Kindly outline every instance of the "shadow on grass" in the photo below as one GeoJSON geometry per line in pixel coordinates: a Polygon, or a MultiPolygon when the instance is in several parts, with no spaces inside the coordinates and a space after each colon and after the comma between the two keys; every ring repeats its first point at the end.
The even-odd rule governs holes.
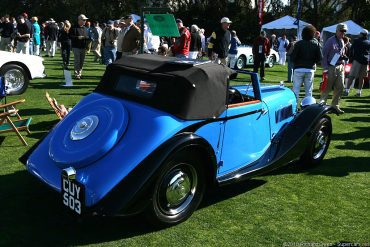
{"type": "Polygon", "coordinates": [[[308,175],[318,175],[338,177],[343,177],[355,172],[363,172],[367,173],[370,172],[369,157],[351,157],[347,156],[345,157],[339,157],[328,159],[324,159],[318,166],[311,168],[303,168],[299,165],[298,161],[266,174],[265,176],[275,175],[294,174],[305,173],[308,175]]]}
{"type": "Polygon", "coordinates": [[[370,122],[370,115],[367,117],[353,117],[346,119],[342,119],[342,121],[351,122],[370,122]]]}
{"type": "Polygon", "coordinates": [[[339,134],[335,133],[333,133],[332,138],[332,140],[339,140],[344,141],[346,140],[351,141],[357,139],[363,139],[370,138],[370,132],[368,127],[356,127],[357,130],[353,132],[343,133],[339,134]]]}
{"type": "MultiPolygon", "coordinates": [[[[54,125],[58,123],[59,121],[59,120],[55,114],[55,120],[45,121],[40,122],[33,124],[31,123],[30,127],[31,133],[32,131],[43,132],[48,131],[54,127],[54,125]]],[[[32,136],[32,132],[30,135],[27,136],[32,136]]]]}
{"type": "Polygon", "coordinates": [[[33,108],[31,109],[21,109],[19,112],[21,116],[27,115],[32,117],[38,115],[46,115],[54,113],[54,111],[50,109],[33,108]]]}
{"type": "Polygon", "coordinates": [[[251,179],[249,180],[245,180],[238,183],[235,183],[211,190],[208,191],[202,202],[200,206],[200,208],[204,208],[222,201],[227,200],[234,197],[252,190],[257,188],[265,184],[266,182],[267,181],[256,179],[251,179]]]}
{"type": "MultiPolygon", "coordinates": [[[[71,216],[62,205],[60,195],[48,188],[25,171],[19,171],[12,174],[0,176],[0,187],[4,193],[0,193],[0,217],[1,221],[0,228],[0,245],[4,246],[23,245],[31,243],[38,246],[46,246],[55,245],[58,239],[57,245],[64,246],[83,245],[101,243],[128,238],[135,236],[141,235],[159,230],[151,226],[143,216],[139,215],[127,217],[118,216],[114,217],[88,217],[81,219],[77,219],[71,216]],[[21,231],[22,237],[18,237],[21,231]]],[[[266,182],[262,180],[248,180],[237,184],[231,185],[217,189],[211,193],[207,194],[201,205],[202,208],[238,195],[263,185],[266,182]]]]}
{"type": "Polygon", "coordinates": [[[37,246],[66,246],[97,243],[101,243],[114,240],[123,239],[155,231],[141,216],[129,217],[89,217],[82,220],[78,220],[67,213],[62,206],[60,195],[49,189],[43,184],[35,179],[27,171],[20,171],[13,174],[0,176],[0,188],[4,193],[0,193],[0,216],[1,220],[0,229],[0,246],[19,246],[31,244],[37,246]],[[23,237],[18,237],[21,231],[23,237]]]}
{"type": "MultiPolygon", "coordinates": [[[[366,142],[358,143],[358,144],[351,141],[346,141],[344,145],[337,145],[336,147],[337,149],[348,150],[357,150],[361,151],[361,150],[365,151],[369,151],[370,143],[370,142],[366,142]]],[[[370,162],[370,157],[369,160],[370,162]]]]}
{"type": "MultiPolygon", "coordinates": [[[[45,83],[33,84],[32,87],[36,89],[64,89],[66,88],[61,85],[65,83],[63,82],[59,82],[61,83],[45,83]]],[[[92,86],[88,84],[85,85],[77,85],[79,86],[74,85],[73,88],[74,89],[80,89],[89,88],[92,86]]]]}
{"type": "Polygon", "coordinates": [[[59,96],[69,96],[73,95],[78,96],[86,96],[90,94],[91,92],[92,94],[92,90],[86,93],[60,93],[59,96]]]}

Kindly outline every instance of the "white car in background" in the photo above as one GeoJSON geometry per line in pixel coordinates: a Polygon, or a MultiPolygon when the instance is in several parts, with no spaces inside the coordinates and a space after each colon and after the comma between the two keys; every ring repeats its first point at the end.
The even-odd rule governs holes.
{"type": "MultiPolygon", "coordinates": [[[[235,65],[237,69],[242,69],[246,67],[247,66],[253,66],[253,60],[252,47],[248,45],[243,45],[238,47],[237,60],[236,65],[235,65]]],[[[268,58],[267,58],[265,62],[268,68],[269,67],[273,67],[275,63],[279,60],[279,56],[277,52],[275,50],[271,49],[270,50],[270,54],[268,58]]]]}
{"type": "Polygon", "coordinates": [[[43,59],[38,56],[28,55],[3,51],[0,51],[0,76],[4,76],[5,82],[6,91],[8,95],[18,95],[23,93],[27,88],[30,80],[37,78],[42,78],[46,76],[44,72],[45,68],[43,64],[43,59]]]}

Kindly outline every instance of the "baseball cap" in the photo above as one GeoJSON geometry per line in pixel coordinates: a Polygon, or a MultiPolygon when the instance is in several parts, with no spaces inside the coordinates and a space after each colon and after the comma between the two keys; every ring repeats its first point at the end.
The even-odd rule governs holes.
{"type": "Polygon", "coordinates": [[[52,23],[54,23],[55,22],[53,18],[50,18],[48,21],[52,23]]]}
{"type": "Polygon", "coordinates": [[[369,35],[368,34],[368,30],[364,29],[362,30],[361,30],[360,34],[364,35],[365,36],[369,35]]]}
{"type": "Polygon", "coordinates": [[[176,23],[183,23],[183,21],[182,20],[178,18],[177,20],[176,18],[176,23]]]}
{"type": "Polygon", "coordinates": [[[88,19],[84,14],[80,14],[78,17],[78,20],[87,20],[88,19]]]}
{"type": "Polygon", "coordinates": [[[347,25],[345,23],[341,23],[337,25],[336,30],[337,31],[343,30],[347,31],[348,29],[347,25]]]}
{"type": "Polygon", "coordinates": [[[113,26],[114,25],[114,21],[110,20],[107,22],[107,25],[113,26]]]}
{"type": "Polygon", "coordinates": [[[228,17],[223,17],[220,22],[221,23],[226,23],[230,24],[233,22],[231,21],[230,20],[228,17]]]}

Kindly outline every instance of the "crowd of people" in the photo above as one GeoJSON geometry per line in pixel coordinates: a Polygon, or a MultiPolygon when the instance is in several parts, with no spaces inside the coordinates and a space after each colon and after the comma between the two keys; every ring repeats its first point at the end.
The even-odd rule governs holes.
{"type": "MultiPolygon", "coordinates": [[[[64,67],[70,66],[70,52],[74,53],[74,72],[76,80],[81,78],[86,53],[93,52],[95,61],[107,65],[122,57],[122,55],[137,54],[140,48],[141,26],[140,19],[135,22],[130,14],[115,21],[110,20],[105,23],[100,23],[96,21],[91,21],[83,14],[79,15],[75,21],[66,20],[58,23],[52,18],[39,24],[37,17],[29,18],[27,13],[23,13],[16,18],[5,15],[0,19],[0,50],[41,56],[41,51],[45,52],[44,56],[54,58],[57,48],[60,48],[64,67]]],[[[154,36],[146,22],[144,25],[144,52],[181,58],[198,59],[208,55],[210,59],[223,62],[226,66],[228,59],[235,67],[237,47],[240,43],[235,31],[228,31],[231,21],[225,16],[221,21],[221,25],[207,40],[204,35],[205,30],[193,25],[186,27],[181,19],[175,19],[181,36],[176,38],[154,36]],[[229,58],[229,46],[231,42],[230,59],[229,58]]]]}
{"type": "MultiPolygon", "coordinates": [[[[81,79],[84,62],[86,53],[92,52],[94,56],[94,61],[108,65],[124,55],[138,54],[140,48],[141,30],[141,20],[134,21],[132,16],[128,15],[115,21],[111,20],[101,24],[96,21],[91,21],[83,14],[79,15],[74,24],[67,20],[57,23],[51,18],[47,21],[39,24],[37,17],[29,18],[26,12],[14,19],[7,15],[1,18],[0,25],[0,50],[10,51],[27,54],[41,55],[41,51],[45,51],[45,56],[54,57],[57,48],[60,47],[64,68],[70,67],[70,52],[74,53],[74,71],[75,79],[81,79]]],[[[298,100],[301,86],[304,85],[305,91],[305,96],[312,96],[314,74],[316,70],[316,65],[321,62],[325,73],[328,75],[328,85],[321,95],[320,102],[326,102],[329,92],[334,88],[332,104],[338,112],[343,113],[339,106],[341,95],[348,96],[353,79],[358,78],[360,82],[358,87],[357,96],[361,96],[363,78],[366,76],[369,59],[370,45],[367,37],[369,32],[364,29],[351,47],[350,38],[345,36],[348,27],[344,24],[338,24],[335,35],[330,38],[323,44],[320,38],[320,32],[312,25],[306,26],[302,31],[302,40],[298,41],[296,36],[292,36],[289,41],[284,33],[280,38],[273,34],[268,38],[265,31],[261,31],[260,35],[254,40],[252,48],[254,64],[253,68],[254,72],[260,71],[260,78],[264,81],[265,73],[265,62],[272,48],[279,53],[279,64],[284,65],[288,62],[288,77],[287,82],[293,82],[293,90],[298,100]],[[347,85],[344,85],[344,66],[350,58],[353,62],[347,85]]],[[[238,47],[241,43],[234,30],[229,30],[232,21],[228,17],[223,17],[218,26],[207,39],[205,35],[205,31],[194,24],[187,28],[181,19],[175,19],[180,36],[175,38],[167,37],[161,37],[153,35],[148,25],[144,22],[144,52],[168,56],[174,56],[181,59],[202,59],[206,57],[210,60],[234,68],[237,60],[238,47]]]]}
{"type": "Polygon", "coordinates": [[[358,87],[356,96],[361,96],[362,88],[368,69],[370,49],[370,43],[368,39],[368,32],[365,28],[358,34],[359,38],[351,45],[349,37],[345,36],[348,29],[347,24],[339,23],[336,28],[336,34],[328,39],[323,44],[320,38],[320,33],[314,26],[310,25],[306,26],[302,31],[302,39],[298,41],[296,36],[292,36],[289,42],[285,34],[278,38],[274,34],[268,39],[265,31],[261,31],[260,36],[256,38],[253,45],[254,67],[256,73],[260,68],[260,77],[264,80],[264,71],[265,61],[270,53],[270,49],[276,50],[279,54],[279,64],[284,65],[288,59],[288,77],[287,82],[293,82],[293,89],[298,102],[301,85],[304,85],[305,91],[305,97],[309,96],[312,97],[314,73],[315,73],[317,64],[321,63],[323,68],[323,74],[327,76],[327,84],[321,93],[320,100],[321,103],[326,103],[330,91],[333,90],[333,93],[331,105],[340,113],[345,113],[340,107],[340,100],[342,96],[348,96],[351,87],[355,79],[359,79],[358,87]],[[352,63],[352,66],[345,86],[345,64],[352,63]]]}

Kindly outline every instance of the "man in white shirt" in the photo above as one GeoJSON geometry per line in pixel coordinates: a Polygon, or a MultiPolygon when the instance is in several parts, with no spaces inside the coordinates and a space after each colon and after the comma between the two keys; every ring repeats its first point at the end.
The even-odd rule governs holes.
{"type": "Polygon", "coordinates": [[[144,42],[146,47],[146,51],[149,53],[156,54],[160,45],[160,37],[158,36],[153,35],[150,29],[147,25],[148,24],[144,24],[144,42]]]}

